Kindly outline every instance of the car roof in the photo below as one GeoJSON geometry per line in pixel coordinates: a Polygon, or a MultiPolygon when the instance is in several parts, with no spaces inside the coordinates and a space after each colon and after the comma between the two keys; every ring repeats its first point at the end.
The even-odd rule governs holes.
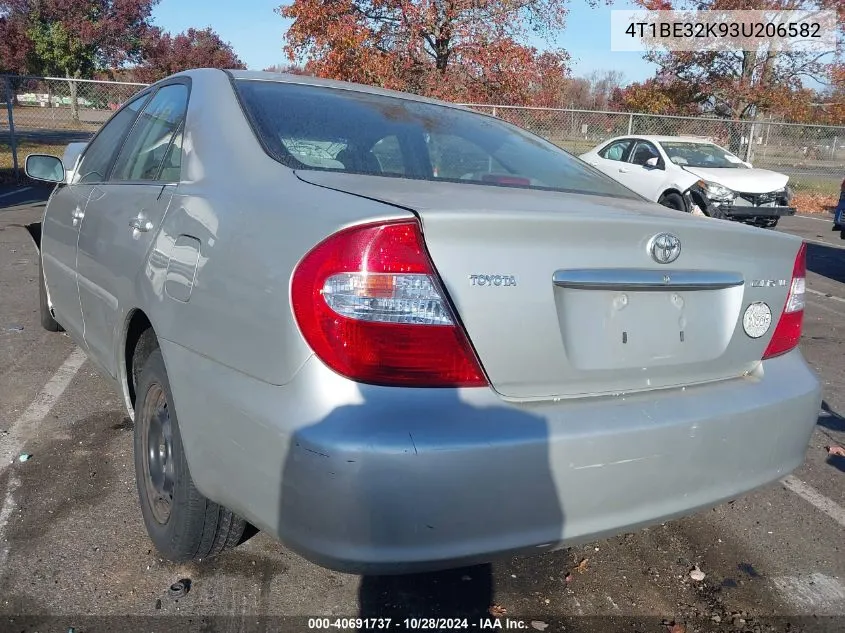
{"type": "Polygon", "coordinates": [[[409,93],[349,82],[319,78],[313,76],[259,71],[239,70],[227,70],[207,69],[203,68],[184,71],[172,76],[187,76],[198,79],[210,72],[224,72],[235,79],[274,82],[313,86],[341,90],[391,97],[411,101],[433,104],[472,112],[482,115],[486,114],[453,103],[432,99],[409,93]]]}
{"type": "Polygon", "coordinates": [[[676,141],[715,144],[709,137],[684,136],[654,135],[628,134],[615,137],[619,139],[628,138],[651,141],[654,142],[671,142],[676,141]]]}

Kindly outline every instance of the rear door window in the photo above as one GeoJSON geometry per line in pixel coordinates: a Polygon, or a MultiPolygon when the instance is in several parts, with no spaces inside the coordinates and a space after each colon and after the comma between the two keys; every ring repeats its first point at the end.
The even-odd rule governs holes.
{"type": "Polygon", "coordinates": [[[605,159],[616,161],[624,161],[626,158],[633,142],[631,139],[624,139],[611,143],[600,151],[598,155],[605,159]]]}
{"type": "Polygon", "coordinates": [[[175,176],[177,180],[181,159],[181,151],[171,150],[171,145],[185,115],[188,99],[188,87],[183,84],[172,84],[160,88],[139,116],[122,149],[110,178],[111,181],[158,181],[163,173],[171,178],[175,176]],[[169,158],[166,171],[162,169],[165,162],[165,157],[169,158]]]}

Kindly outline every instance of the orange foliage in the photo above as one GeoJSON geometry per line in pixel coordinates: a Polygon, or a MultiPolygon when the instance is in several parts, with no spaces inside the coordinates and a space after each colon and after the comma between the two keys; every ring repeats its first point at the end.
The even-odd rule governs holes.
{"type": "Polygon", "coordinates": [[[460,101],[477,101],[503,103],[552,103],[568,73],[568,55],[562,51],[541,52],[524,44],[529,24],[534,31],[547,34],[563,27],[566,15],[565,0],[294,0],[292,4],[279,7],[279,14],[294,21],[286,35],[286,51],[291,61],[305,61],[306,70],[322,77],[358,82],[460,101]]]}

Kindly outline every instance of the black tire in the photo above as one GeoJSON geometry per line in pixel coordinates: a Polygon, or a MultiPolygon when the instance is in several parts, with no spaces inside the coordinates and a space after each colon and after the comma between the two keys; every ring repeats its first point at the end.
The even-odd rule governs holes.
{"type": "Polygon", "coordinates": [[[50,310],[43,270],[43,264],[39,252],[39,308],[41,325],[46,331],[55,332],[63,331],[62,327],[54,318],[50,310]]]}
{"type": "Polygon", "coordinates": [[[683,198],[680,194],[670,192],[662,195],[658,201],[659,204],[678,211],[686,212],[687,210],[683,198]]]}
{"type": "Polygon", "coordinates": [[[244,520],[226,508],[207,499],[195,488],[185,456],[173,403],[173,399],[160,349],[156,349],[150,354],[141,371],[135,408],[134,443],[136,482],[144,522],[150,538],[161,556],[176,563],[209,558],[239,544],[246,525],[244,520]]]}

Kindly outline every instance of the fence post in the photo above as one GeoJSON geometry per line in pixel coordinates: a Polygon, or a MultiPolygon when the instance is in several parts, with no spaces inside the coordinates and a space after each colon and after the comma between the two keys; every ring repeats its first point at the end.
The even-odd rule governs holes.
{"type": "Polygon", "coordinates": [[[753,147],[755,128],[755,122],[753,119],[750,123],[748,131],[748,138],[745,155],[745,162],[751,162],[753,155],[753,147]]]}
{"type": "Polygon", "coordinates": [[[14,127],[13,106],[14,94],[12,88],[12,83],[10,75],[6,75],[4,83],[6,97],[7,113],[9,126],[10,144],[13,162],[13,171],[16,182],[20,181],[19,167],[18,162],[16,137],[14,127]]]}
{"type": "Polygon", "coordinates": [[[627,134],[629,135],[633,134],[633,118],[634,116],[632,112],[630,115],[629,113],[628,129],[627,134]]]}

